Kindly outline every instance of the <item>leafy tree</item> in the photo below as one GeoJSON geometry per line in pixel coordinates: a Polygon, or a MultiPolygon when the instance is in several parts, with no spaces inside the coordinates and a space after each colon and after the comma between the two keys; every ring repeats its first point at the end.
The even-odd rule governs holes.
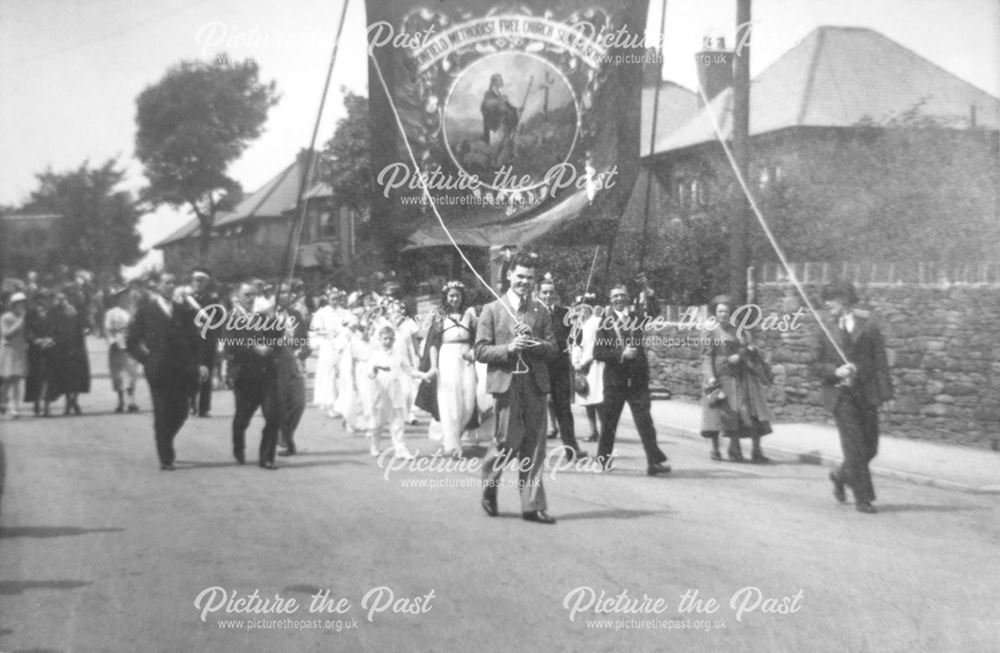
{"type": "Polygon", "coordinates": [[[373,190],[370,151],[370,136],[368,102],[367,98],[342,89],[347,116],[338,122],[334,134],[326,144],[321,157],[320,174],[330,184],[336,204],[347,206],[359,216],[368,214],[370,196],[373,190]]]}
{"type": "Polygon", "coordinates": [[[275,82],[260,82],[258,66],[253,60],[234,62],[222,55],[213,62],[183,61],[169,69],[160,81],[146,88],[137,98],[136,156],[143,163],[149,184],[142,196],[155,206],[165,204],[176,208],[187,207],[194,213],[200,224],[199,252],[203,261],[207,255],[211,228],[217,213],[230,209],[239,199],[242,191],[239,183],[227,175],[227,169],[261,133],[269,110],[278,100],[275,82]]]}
{"type": "Polygon", "coordinates": [[[115,159],[110,159],[98,168],[91,168],[88,161],[84,161],[78,169],[60,173],[53,172],[51,168],[37,175],[39,188],[33,192],[23,211],[37,213],[53,213],[62,214],[60,246],[56,260],[44,262],[48,266],[58,263],[68,266],[88,269],[103,275],[116,276],[118,266],[135,264],[142,255],[137,224],[142,213],[130,192],[115,190],[126,176],[125,168],[118,168],[115,159]]]}

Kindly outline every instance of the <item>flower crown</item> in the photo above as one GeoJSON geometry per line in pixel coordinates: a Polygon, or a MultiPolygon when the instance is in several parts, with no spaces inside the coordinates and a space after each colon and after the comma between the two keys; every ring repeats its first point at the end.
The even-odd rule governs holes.
{"type": "Polygon", "coordinates": [[[448,281],[442,288],[441,292],[446,294],[449,290],[456,289],[460,291],[464,291],[467,287],[460,281],[448,281]]]}

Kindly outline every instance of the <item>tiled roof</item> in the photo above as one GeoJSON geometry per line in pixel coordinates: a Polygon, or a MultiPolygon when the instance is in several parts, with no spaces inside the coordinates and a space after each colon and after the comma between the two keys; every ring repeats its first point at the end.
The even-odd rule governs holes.
{"type": "Polygon", "coordinates": [[[698,97],[696,93],[671,81],[663,81],[660,85],[658,100],[656,96],[657,89],[653,86],[642,87],[641,110],[640,156],[647,156],[650,151],[650,135],[654,103],[657,104],[657,112],[656,135],[658,140],[689,121],[698,112],[698,97]]]}
{"type": "Polygon", "coordinates": [[[304,157],[297,159],[259,189],[242,200],[233,211],[226,213],[216,220],[214,227],[231,226],[235,223],[254,218],[277,217],[293,209],[297,206],[299,192],[306,173],[304,157]]]}
{"type": "MultiPolygon", "coordinates": [[[[881,34],[868,28],[822,26],[817,28],[756,77],[751,84],[750,113],[750,135],[799,126],[848,127],[868,118],[880,125],[918,106],[920,115],[934,117],[951,128],[969,128],[971,107],[976,106],[976,126],[991,129],[1000,127],[1000,100],[992,96],[881,34]]],[[[731,137],[732,88],[718,95],[690,121],[676,130],[657,137],[655,151],[661,153],[716,139],[706,112],[711,110],[719,122],[724,137],[731,137]]]]}
{"type": "Polygon", "coordinates": [[[168,244],[188,238],[197,234],[199,229],[199,223],[196,217],[191,220],[165,238],[156,243],[152,248],[160,248],[168,244]]]}

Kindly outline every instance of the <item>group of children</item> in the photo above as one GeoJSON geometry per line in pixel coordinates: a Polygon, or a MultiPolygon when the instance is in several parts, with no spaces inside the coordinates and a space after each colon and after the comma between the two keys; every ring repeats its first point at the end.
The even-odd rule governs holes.
{"type": "Polygon", "coordinates": [[[338,415],[342,417],[348,432],[364,432],[370,436],[370,453],[375,456],[380,454],[384,437],[388,433],[396,458],[412,459],[414,455],[405,444],[404,435],[407,422],[412,422],[413,401],[418,382],[430,378],[430,373],[419,372],[415,338],[418,329],[399,299],[388,298],[381,304],[363,299],[359,302],[347,299],[348,307],[344,307],[345,296],[335,288],[327,294],[327,303],[314,314],[310,329],[311,336],[318,354],[313,401],[331,417],[338,415]]]}

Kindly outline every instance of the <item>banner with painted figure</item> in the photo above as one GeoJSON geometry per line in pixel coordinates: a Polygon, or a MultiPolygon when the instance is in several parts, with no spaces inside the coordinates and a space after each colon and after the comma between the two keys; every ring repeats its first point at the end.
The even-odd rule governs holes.
{"type": "Polygon", "coordinates": [[[646,0],[528,0],[512,4],[477,0],[372,0],[368,1],[369,90],[374,186],[373,223],[408,239],[414,247],[449,243],[428,201],[423,185],[458,244],[483,246],[526,243],[559,229],[568,234],[579,217],[616,220],[634,182],[638,165],[640,71],[645,49],[646,0]]]}

